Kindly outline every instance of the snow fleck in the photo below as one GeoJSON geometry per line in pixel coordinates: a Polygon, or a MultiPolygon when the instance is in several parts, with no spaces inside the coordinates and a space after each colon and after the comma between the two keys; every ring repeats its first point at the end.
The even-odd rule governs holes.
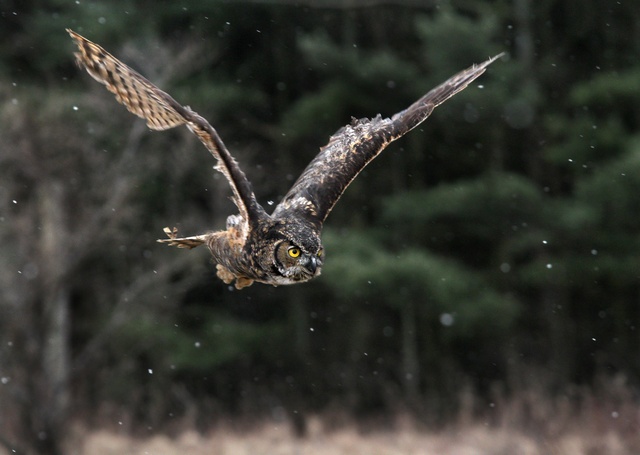
{"type": "Polygon", "coordinates": [[[440,322],[443,326],[448,327],[452,326],[454,323],[454,317],[452,314],[448,313],[442,313],[439,318],[440,322]]]}
{"type": "Polygon", "coordinates": [[[619,413],[617,411],[613,411],[611,414],[612,418],[617,419],[619,417],[619,413]]]}
{"type": "Polygon", "coordinates": [[[79,108],[77,108],[79,107],[74,105],[72,108],[74,111],[78,111],[79,108]]]}
{"type": "Polygon", "coordinates": [[[8,384],[10,380],[10,378],[8,377],[3,377],[1,378],[0,379],[0,383],[2,383],[4,385],[8,384]]]}
{"type": "Polygon", "coordinates": [[[500,265],[500,268],[501,272],[505,273],[509,273],[511,269],[511,268],[510,264],[505,262],[500,265]]]}
{"type": "Polygon", "coordinates": [[[548,269],[552,269],[553,267],[553,265],[549,263],[547,265],[546,263],[546,268],[548,269]]]}
{"type": "Polygon", "coordinates": [[[547,240],[542,240],[542,243],[546,245],[548,244],[547,240]]]}
{"type": "Polygon", "coordinates": [[[150,367],[148,370],[148,374],[152,375],[153,373],[153,371],[150,367]]]}
{"type": "Polygon", "coordinates": [[[17,204],[17,200],[13,199],[15,200],[12,200],[13,204],[17,204]]]}
{"type": "Polygon", "coordinates": [[[598,254],[598,250],[596,249],[592,249],[591,252],[591,254],[595,256],[596,255],[598,254]]]}
{"type": "Polygon", "coordinates": [[[201,342],[197,341],[194,343],[194,347],[199,348],[201,347],[201,342]]]}

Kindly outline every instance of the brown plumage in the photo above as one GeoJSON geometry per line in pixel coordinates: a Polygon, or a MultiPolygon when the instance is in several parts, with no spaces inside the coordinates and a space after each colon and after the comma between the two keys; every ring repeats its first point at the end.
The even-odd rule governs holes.
{"type": "Polygon", "coordinates": [[[176,229],[164,228],[168,238],[158,241],[182,248],[192,248],[206,243],[217,265],[217,275],[227,284],[234,281],[238,289],[250,285],[254,281],[275,285],[291,284],[306,281],[320,274],[324,258],[320,237],[323,223],[335,204],[348,186],[366,165],[377,156],[391,142],[401,137],[425,120],[437,106],[464,89],[485,71],[488,66],[503,54],[462,71],[432,90],[406,109],[389,118],[359,119],[342,128],[331,137],[329,142],[310,163],[270,216],[257,201],[247,178],[227,149],[213,127],[203,118],[189,108],[181,105],[142,76],[115,58],[98,45],[67,29],[80,50],[75,55],[79,65],[85,68],[94,79],[106,86],[129,111],[146,120],[150,129],[163,130],[184,124],[193,131],[218,162],[216,168],[225,175],[230,184],[239,214],[228,216],[226,230],[189,237],[178,238],[176,229]]]}

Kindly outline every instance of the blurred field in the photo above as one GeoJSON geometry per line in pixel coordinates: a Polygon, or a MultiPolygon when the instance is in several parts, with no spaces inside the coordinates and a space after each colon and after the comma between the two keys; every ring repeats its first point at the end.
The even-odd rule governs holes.
{"type": "Polygon", "coordinates": [[[301,439],[293,437],[287,424],[280,425],[266,424],[244,431],[219,429],[207,435],[201,435],[192,431],[185,431],[173,438],[163,435],[157,435],[146,438],[135,438],[110,431],[95,431],[78,437],[68,453],[74,455],[206,455],[318,455],[322,454],[343,455],[393,455],[398,454],[481,455],[627,455],[639,453],[637,436],[625,441],[623,435],[610,430],[593,432],[588,428],[579,428],[559,435],[543,437],[507,428],[491,428],[481,425],[469,425],[461,429],[436,432],[419,430],[411,424],[395,425],[395,430],[387,430],[362,432],[353,425],[329,431],[325,430],[319,420],[312,419],[309,426],[309,435],[301,439]]]}

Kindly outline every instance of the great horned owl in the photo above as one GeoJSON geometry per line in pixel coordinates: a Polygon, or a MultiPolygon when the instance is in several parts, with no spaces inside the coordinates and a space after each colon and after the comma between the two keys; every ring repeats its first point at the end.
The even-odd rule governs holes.
{"type": "Polygon", "coordinates": [[[184,124],[194,133],[217,160],[217,168],[229,181],[239,214],[228,217],[225,230],[188,237],[178,237],[176,229],[163,229],[169,238],[157,241],[182,248],[193,248],[202,244],[207,245],[217,265],[217,274],[227,285],[235,281],[235,287],[240,289],[256,281],[277,286],[305,282],[320,274],[325,255],[320,236],[324,221],[346,188],[370,161],[377,157],[388,144],[404,135],[425,120],[437,106],[464,89],[484,72],[486,68],[502,54],[460,72],[429,92],[406,109],[388,118],[358,119],[337,131],[306,168],[270,216],[257,201],[249,181],[208,121],[189,108],[180,104],[141,75],[118,60],[98,45],[67,29],[80,50],[76,55],[77,63],[86,69],[93,78],[106,86],[129,111],[146,120],[148,127],[155,130],[163,130],[184,124]]]}

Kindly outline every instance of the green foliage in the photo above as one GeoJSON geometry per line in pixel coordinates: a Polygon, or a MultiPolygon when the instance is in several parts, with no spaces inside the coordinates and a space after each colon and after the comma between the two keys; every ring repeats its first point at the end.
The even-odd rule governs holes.
{"type": "Polygon", "coordinates": [[[325,32],[301,36],[299,45],[305,62],[324,80],[319,88],[290,104],[280,123],[284,131],[283,144],[288,147],[304,138],[317,137],[319,141],[326,141],[326,135],[316,134],[325,131],[336,131],[340,125],[336,126],[336,118],[346,122],[353,116],[362,116],[373,117],[380,111],[381,103],[389,110],[388,115],[405,106],[397,103],[398,97],[409,97],[407,90],[418,76],[418,72],[415,66],[402,60],[390,52],[371,51],[333,42],[325,32]]]}
{"type": "Polygon", "coordinates": [[[594,173],[579,180],[576,186],[576,198],[583,203],[587,203],[597,211],[598,224],[607,231],[626,232],[633,233],[640,225],[640,201],[637,196],[640,192],[640,143],[636,137],[627,149],[617,157],[609,159],[607,163],[598,167],[594,173]]]}
{"type": "Polygon", "coordinates": [[[543,196],[540,191],[530,180],[514,174],[489,171],[476,179],[456,183],[442,184],[430,190],[405,192],[400,195],[385,198],[383,206],[383,221],[401,225],[407,223],[431,223],[439,219],[455,217],[461,217],[463,224],[467,224],[467,229],[482,229],[490,224],[496,225],[491,229],[497,229],[505,223],[515,223],[515,220],[536,217],[544,204],[543,196]],[[490,218],[494,223],[487,223],[490,218]]]}
{"type": "Polygon", "coordinates": [[[457,71],[462,62],[472,62],[477,61],[479,55],[495,55],[504,50],[495,44],[495,36],[499,33],[498,18],[486,4],[478,3],[477,10],[468,16],[462,15],[448,2],[443,2],[437,14],[429,16],[425,15],[418,16],[416,20],[416,27],[425,49],[424,58],[428,63],[434,77],[438,79],[444,79],[453,71],[457,71]]]}
{"type": "Polygon", "coordinates": [[[245,321],[235,318],[224,312],[209,311],[205,312],[187,312],[193,317],[198,314],[199,324],[195,327],[183,327],[179,324],[158,327],[158,323],[145,328],[144,323],[131,324],[131,329],[138,337],[154,339],[156,344],[153,348],[162,350],[167,353],[163,361],[169,363],[174,374],[182,375],[203,374],[232,366],[239,362],[245,364],[255,362],[273,362],[278,358],[274,354],[282,343],[286,343],[286,329],[282,322],[265,324],[245,321]]]}
{"type": "Polygon", "coordinates": [[[386,246],[365,232],[361,232],[338,236],[331,230],[324,235],[326,248],[332,252],[327,270],[323,275],[328,283],[342,298],[364,300],[379,305],[398,309],[411,300],[420,306],[419,313],[428,320],[444,313],[450,314],[456,322],[450,330],[452,338],[472,338],[484,333],[497,333],[507,331],[517,316],[517,302],[503,296],[478,274],[453,260],[437,256],[421,248],[400,248],[396,245],[386,246]]]}

